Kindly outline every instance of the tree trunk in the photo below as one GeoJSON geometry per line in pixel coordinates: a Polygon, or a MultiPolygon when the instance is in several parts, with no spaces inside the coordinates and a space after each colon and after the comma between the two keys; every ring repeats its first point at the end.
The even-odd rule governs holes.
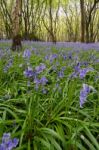
{"type": "Polygon", "coordinates": [[[21,37],[19,33],[20,31],[20,22],[19,24],[20,20],[21,8],[21,0],[16,0],[16,4],[14,8],[13,15],[13,22],[12,26],[13,30],[13,38],[12,36],[13,40],[12,45],[12,50],[15,50],[13,51],[21,49],[22,46],[21,41],[21,37]]]}
{"type": "Polygon", "coordinates": [[[81,42],[85,42],[85,11],[84,4],[84,0],[80,0],[80,4],[81,14],[81,42]]]}

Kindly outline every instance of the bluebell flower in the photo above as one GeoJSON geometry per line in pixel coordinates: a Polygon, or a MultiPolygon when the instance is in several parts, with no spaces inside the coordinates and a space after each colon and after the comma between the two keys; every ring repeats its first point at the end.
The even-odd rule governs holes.
{"type": "Polygon", "coordinates": [[[28,67],[24,72],[25,77],[32,77],[34,74],[33,69],[30,67],[28,67]]]}
{"type": "Polygon", "coordinates": [[[77,73],[80,69],[80,63],[78,62],[76,66],[74,68],[77,73]]]}
{"type": "Polygon", "coordinates": [[[19,140],[17,138],[13,138],[15,139],[12,139],[13,145],[13,147],[16,147],[18,144],[19,140]]]}
{"type": "Polygon", "coordinates": [[[93,92],[98,92],[93,88],[95,87],[90,86],[87,84],[83,84],[83,87],[80,92],[80,107],[82,108],[84,103],[86,102],[87,97],[91,90],[93,92]]]}
{"type": "Polygon", "coordinates": [[[24,51],[23,56],[25,58],[30,58],[31,54],[31,51],[27,49],[27,50],[24,51]]]}
{"type": "Polygon", "coordinates": [[[3,72],[7,72],[10,67],[12,66],[13,62],[13,60],[11,58],[8,62],[7,66],[6,64],[5,66],[3,70],[5,71],[3,72]]]}
{"type": "Polygon", "coordinates": [[[36,78],[34,78],[34,83],[37,85],[41,84],[40,83],[40,78],[39,80],[36,76],[36,78]]]}
{"type": "Polygon", "coordinates": [[[80,78],[83,79],[86,75],[88,72],[93,71],[95,70],[92,68],[82,68],[81,70],[80,65],[79,63],[74,67],[75,71],[75,72],[72,73],[71,77],[77,77],[78,74],[80,78]]]}
{"type": "Polygon", "coordinates": [[[82,69],[81,70],[80,68],[79,73],[80,78],[84,78],[85,77],[87,72],[88,72],[86,68],[82,69]]]}
{"type": "Polygon", "coordinates": [[[59,55],[60,57],[62,55],[63,58],[63,54],[60,54],[60,56],[58,52],[58,54],[53,53],[53,54],[46,55],[45,58],[46,59],[50,61],[50,62],[54,62],[52,61],[58,58],[59,55]]]}
{"type": "Polygon", "coordinates": [[[11,139],[11,134],[9,133],[4,133],[2,139],[2,143],[0,145],[0,150],[11,150],[17,146],[19,141],[17,138],[11,139]]]}
{"type": "Polygon", "coordinates": [[[8,142],[11,136],[11,134],[9,133],[4,133],[2,139],[2,143],[4,143],[8,142]]]}
{"type": "Polygon", "coordinates": [[[84,78],[89,71],[93,71],[95,69],[91,68],[84,68],[79,70],[79,75],[81,79],[84,78]]]}
{"type": "Polygon", "coordinates": [[[2,143],[0,145],[0,150],[7,150],[6,147],[6,145],[2,143]]]}
{"type": "Polygon", "coordinates": [[[43,94],[47,94],[47,90],[44,88],[43,87],[42,92],[43,94]]]}
{"type": "Polygon", "coordinates": [[[82,65],[87,66],[88,66],[88,62],[83,62],[82,65]]]}
{"type": "Polygon", "coordinates": [[[40,80],[40,82],[42,85],[46,85],[47,81],[48,82],[47,78],[43,76],[40,80]]]}
{"type": "Polygon", "coordinates": [[[46,69],[46,65],[42,63],[43,64],[41,64],[35,68],[37,74],[39,74],[44,70],[46,69]]]}
{"type": "Polygon", "coordinates": [[[36,47],[35,49],[33,46],[32,51],[36,51],[36,47]]]}
{"type": "Polygon", "coordinates": [[[64,71],[65,71],[66,67],[67,66],[63,66],[61,70],[64,71]]]}
{"type": "Polygon", "coordinates": [[[59,71],[58,73],[58,77],[61,78],[65,77],[64,76],[64,72],[63,71],[59,71]]]}
{"type": "Polygon", "coordinates": [[[91,89],[89,85],[85,84],[83,84],[83,87],[80,92],[80,107],[82,108],[84,103],[86,102],[86,99],[88,95],[89,94],[91,89]]]}
{"type": "MultiPolygon", "coordinates": [[[[45,86],[48,81],[47,78],[43,76],[41,79],[38,79],[37,76],[34,80],[35,85],[36,83],[35,87],[36,91],[38,89],[40,85],[44,86],[44,84],[45,86]]],[[[43,86],[43,88],[44,88],[44,87],[43,86]]]]}
{"type": "Polygon", "coordinates": [[[48,60],[49,58],[49,56],[47,54],[45,57],[45,60],[48,60]]]}
{"type": "Polygon", "coordinates": [[[63,59],[66,60],[67,56],[65,55],[63,55],[63,59]]]}
{"type": "Polygon", "coordinates": [[[99,59],[97,59],[96,58],[95,63],[99,63],[99,59]]]}
{"type": "Polygon", "coordinates": [[[51,63],[52,63],[54,59],[58,58],[57,57],[57,54],[52,54],[52,56],[51,54],[49,58],[50,62],[51,63]]]}
{"type": "Polygon", "coordinates": [[[57,58],[57,54],[52,54],[50,57],[50,59],[56,59],[57,58]]]}
{"type": "Polygon", "coordinates": [[[70,78],[77,78],[78,74],[78,72],[73,72],[70,76],[70,78]]]}

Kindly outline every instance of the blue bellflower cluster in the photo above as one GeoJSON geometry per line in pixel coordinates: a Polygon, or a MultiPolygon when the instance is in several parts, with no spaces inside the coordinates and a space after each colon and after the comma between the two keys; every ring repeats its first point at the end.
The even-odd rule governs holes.
{"type": "Polygon", "coordinates": [[[24,51],[23,56],[24,58],[28,58],[29,59],[31,55],[31,51],[27,49],[27,50],[24,51]]]}
{"type": "Polygon", "coordinates": [[[84,68],[79,70],[79,75],[82,80],[86,75],[87,73],[94,70],[93,68],[84,68]]]}
{"type": "Polygon", "coordinates": [[[90,86],[87,84],[83,84],[83,87],[80,92],[80,107],[82,108],[84,104],[86,101],[87,97],[90,92],[91,91],[95,92],[97,91],[93,88],[95,87],[90,86]]]}
{"type": "Polygon", "coordinates": [[[58,73],[58,77],[61,78],[65,77],[64,76],[64,71],[59,71],[58,73]]]}
{"type": "Polygon", "coordinates": [[[79,63],[74,67],[75,70],[76,71],[72,73],[71,77],[77,78],[76,77],[78,76],[82,79],[85,77],[88,72],[93,71],[95,70],[92,68],[80,68],[80,63],[79,63]]]}
{"type": "Polygon", "coordinates": [[[58,56],[57,54],[51,54],[50,56],[46,55],[45,58],[45,59],[50,61],[51,64],[58,56]]]}
{"type": "Polygon", "coordinates": [[[30,67],[28,67],[24,72],[25,77],[28,77],[29,78],[33,76],[34,74],[33,69],[30,67]]]}
{"type": "Polygon", "coordinates": [[[28,67],[24,72],[25,77],[30,77],[28,78],[33,77],[35,78],[37,74],[41,74],[39,73],[44,72],[42,71],[46,69],[45,63],[44,65],[43,63],[41,64],[40,65],[36,67],[34,71],[33,70],[32,68],[28,66],[28,67]]]}
{"type": "Polygon", "coordinates": [[[41,79],[35,78],[34,80],[35,86],[35,88],[37,91],[40,85],[42,86],[42,91],[45,95],[46,91],[44,87],[47,83],[48,82],[47,78],[43,76],[41,79]]]}
{"type": "Polygon", "coordinates": [[[37,74],[40,74],[42,72],[44,72],[42,71],[46,69],[46,68],[45,64],[41,63],[40,65],[35,68],[37,74]]]}
{"type": "Polygon", "coordinates": [[[91,89],[90,86],[86,85],[88,84],[83,84],[83,87],[80,92],[80,107],[82,108],[84,103],[86,102],[86,99],[88,95],[89,94],[91,89]]]}
{"type": "Polygon", "coordinates": [[[42,85],[46,85],[47,81],[48,82],[47,78],[43,76],[41,79],[36,78],[34,79],[34,83],[38,85],[41,84],[42,85]]]}
{"type": "MultiPolygon", "coordinates": [[[[40,85],[42,86],[46,85],[46,84],[48,81],[46,77],[44,76],[42,76],[39,80],[39,77],[38,77],[40,73],[41,73],[46,69],[46,65],[42,63],[40,65],[35,67],[35,70],[34,70],[30,67],[27,68],[24,72],[24,76],[28,78],[34,79],[35,87],[36,91],[38,89],[40,85]]],[[[28,86],[30,86],[30,82],[28,81],[29,82],[28,86]]],[[[44,88],[44,87],[43,86],[43,88],[44,88]]],[[[44,90],[44,92],[45,92],[45,91],[44,90]]]]}
{"type": "Polygon", "coordinates": [[[0,150],[11,150],[17,146],[19,141],[17,138],[11,139],[11,134],[9,133],[4,133],[2,139],[2,143],[0,145],[0,150]]]}
{"type": "Polygon", "coordinates": [[[5,71],[3,72],[7,72],[10,67],[12,66],[13,62],[13,60],[11,59],[7,62],[9,63],[5,66],[3,70],[5,71]]]}

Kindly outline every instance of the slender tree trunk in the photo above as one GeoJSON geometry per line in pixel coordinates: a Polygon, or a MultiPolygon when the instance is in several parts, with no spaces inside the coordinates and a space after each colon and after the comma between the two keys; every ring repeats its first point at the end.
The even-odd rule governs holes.
{"type": "Polygon", "coordinates": [[[81,14],[81,42],[85,42],[85,13],[84,4],[84,0],[80,0],[80,4],[81,14]]]}
{"type": "Polygon", "coordinates": [[[49,20],[50,24],[49,22],[50,26],[50,36],[53,43],[56,44],[56,38],[54,34],[53,20],[52,11],[52,0],[49,0],[49,8],[50,6],[49,11],[49,20]]]}
{"type": "Polygon", "coordinates": [[[21,37],[19,33],[20,33],[20,22],[21,8],[21,0],[16,0],[16,4],[14,8],[13,15],[13,22],[12,26],[13,30],[13,36],[12,34],[13,41],[12,46],[12,50],[18,50],[22,47],[21,42],[21,37]]]}

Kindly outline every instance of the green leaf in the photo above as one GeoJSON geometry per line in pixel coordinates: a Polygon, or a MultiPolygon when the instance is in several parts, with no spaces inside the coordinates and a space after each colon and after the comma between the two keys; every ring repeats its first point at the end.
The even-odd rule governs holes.
{"type": "Polygon", "coordinates": [[[85,126],[85,133],[88,137],[93,145],[98,149],[96,150],[99,150],[99,144],[96,139],[92,134],[88,128],[88,127],[85,126]]]}

